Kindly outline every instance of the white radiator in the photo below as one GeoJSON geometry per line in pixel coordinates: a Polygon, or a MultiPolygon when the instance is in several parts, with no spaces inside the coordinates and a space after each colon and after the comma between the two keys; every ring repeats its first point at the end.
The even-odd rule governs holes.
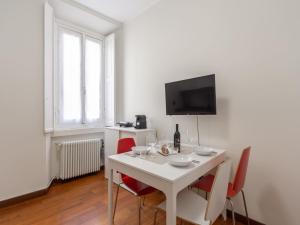
{"type": "Polygon", "coordinates": [[[65,141],[67,142],[58,143],[60,152],[60,171],[59,173],[60,179],[64,180],[67,179],[97,171],[99,171],[101,167],[101,155],[102,139],[87,139],[88,140],[65,141]]]}

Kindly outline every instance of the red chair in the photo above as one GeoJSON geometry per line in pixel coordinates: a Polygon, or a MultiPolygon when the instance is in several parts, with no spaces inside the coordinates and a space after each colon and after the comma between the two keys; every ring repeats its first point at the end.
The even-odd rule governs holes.
{"type": "MultiPolygon", "coordinates": [[[[233,182],[228,184],[227,197],[227,198],[231,205],[232,213],[233,224],[235,225],[235,220],[233,203],[231,199],[237,195],[240,191],[242,194],[243,199],[248,225],[250,225],[249,220],[247,208],[245,196],[243,189],[245,181],[247,170],[250,153],[251,147],[247,147],[247,148],[243,150],[235,176],[233,182]]],[[[213,184],[214,179],[214,175],[207,175],[199,180],[198,182],[193,185],[193,187],[200,189],[208,193],[210,192],[213,184]]]]}
{"type": "MultiPolygon", "coordinates": [[[[141,210],[143,205],[144,199],[142,202],[142,197],[144,197],[148,194],[152,193],[157,190],[156,189],[141,182],[124,174],[121,174],[121,178],[122,182],[118,185],[117,190],[113,215],[113,220],[114,220],[118,197],[119,189],[121,187],[139,197],[139,207],[138,211],[139,221],[139,225],[141,224],[141,210]]],[[[117,153],[120,154],[130,151],[132,147],[136,146],[133,138],[122,138],[124,139],[119,139],[118,144],[117,153]]]]}

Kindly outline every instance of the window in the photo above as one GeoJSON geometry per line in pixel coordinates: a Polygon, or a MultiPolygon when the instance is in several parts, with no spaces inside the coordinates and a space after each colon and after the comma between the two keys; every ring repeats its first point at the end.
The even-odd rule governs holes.
{"type": "Polygon", "coordinates": [[[104,120],[104,66],[104,61],[103,57],[104,47],[102,37],[93,36],[83,31],[73,29],[69,29],[64,26],[58,26],[57,70],[57,76],[56,119],[56,127],[63,128],[69,127],[73,128],[90,127],[96,127],[103,126],[104,120]]]}

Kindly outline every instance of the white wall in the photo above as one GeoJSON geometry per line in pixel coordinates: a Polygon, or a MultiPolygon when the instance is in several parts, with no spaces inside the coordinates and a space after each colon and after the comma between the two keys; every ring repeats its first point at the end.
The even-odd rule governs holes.
{"type": "MultiPolygon", "coordinates": [[[[43,113],[43,64],[44,50],[43,52],[44,24],[44,4],[45,0],[31,0],[25,1],[9,0],[0,2],[0,50],[0,102],[1,106],[0,123],[0,201],[43,189],[48,187],[50,181],[58,175],[58,158],[54,143],[69,140],[87,138],[103,137],[103,132],[99,132],[88,134],[59,137],[51,138],[51,134],[44,135],[43,113]]],[[[117,31],[117,38],[120,38],[121,33],[117,31]]],[[[114,29],[116,25],[111,25],[110,30],[114,29]]]]}
{"type": "MultiPolygon", "coordinates": [[[[123,106],[123,119],[132,120],[135,114],[144,113],[150,117],[160,136],[167,132],[175,123],[179,123],[184,142],[187,128],[196,136],[196,118],[192,116],[183,116],[165,117],[164,83],[206,74],[216,73],[218,116],[200,116],[200,143],[213,145],[227,148],[236,165],[242,149],[249,145],[253,146],[245,190],[247,195],[250,217],[266,224],[279,225],[285,224],[292,225],[298,224],[299,202],[298,193],[300,186],[298,163],[300,156],[299,142],[300,124],[300,106],[299,102],[300,90],[299,62],[300,54],[300,38],[299,1],[267,0],[242,1],[238,0],[216,0],[212,1],[196,0],[164,0],[141,16],[127,24],[124,28],[124,61],[121,65],[124,69],[119,105],[123,106]]],[[[239,213],[244,213],[241,206],[241,195],[236,200],[239,213]]]]}
{"type": "Polygon", "coordinates": [[[0,1],[0,67],[0,106],[1,104],[0,117],[0,201],[6,199],[27,193],[45,188],[48,183],[48,172],[45,149],[46,143],[43,134],[43,4],[44,0],[29,0],[25,1],[13,0],[7,1],[0,1]]]}

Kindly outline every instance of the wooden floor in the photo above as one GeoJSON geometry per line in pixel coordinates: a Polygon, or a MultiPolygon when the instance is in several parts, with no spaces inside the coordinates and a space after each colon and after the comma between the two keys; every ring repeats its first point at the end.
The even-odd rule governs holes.
{"type": "MultiPolygon", "coordinates": [[[[103,172],[81,178],[65,183],[59,184],[55,184],[46,195],[4,208],[0,209],[0,225],[87,225],[104,225],[108,224],[107,213],[107,181],[104,179],[103,172]]],[[[137,225],[138,218],[137,211],[137,198],[130,194],[124,190],[120,190],[119,198],[119,202],[116,214],[115,225],[137,225]]],[[[154,210],[150,209],[145,209],[142,214],[142,225],[153,225],[154,210]]],[[[160,193],[155,193],[146,198],[145,205],[149,205],[156,204],[163,200],[164,196],[160,193]]],[[[164,213],[159,213],[159,225],[165,224],[165,217],[164,213]]],[[[220,218],[214,225],[218,225],[225,224],[220,218]]],[[[226,225],[231,224],[229,218],[226,225]]],[[[184,225],[190,224],[184,221],[184,225]]],[[[242,225],[238,223],[236,225],[242,225]]]]}

